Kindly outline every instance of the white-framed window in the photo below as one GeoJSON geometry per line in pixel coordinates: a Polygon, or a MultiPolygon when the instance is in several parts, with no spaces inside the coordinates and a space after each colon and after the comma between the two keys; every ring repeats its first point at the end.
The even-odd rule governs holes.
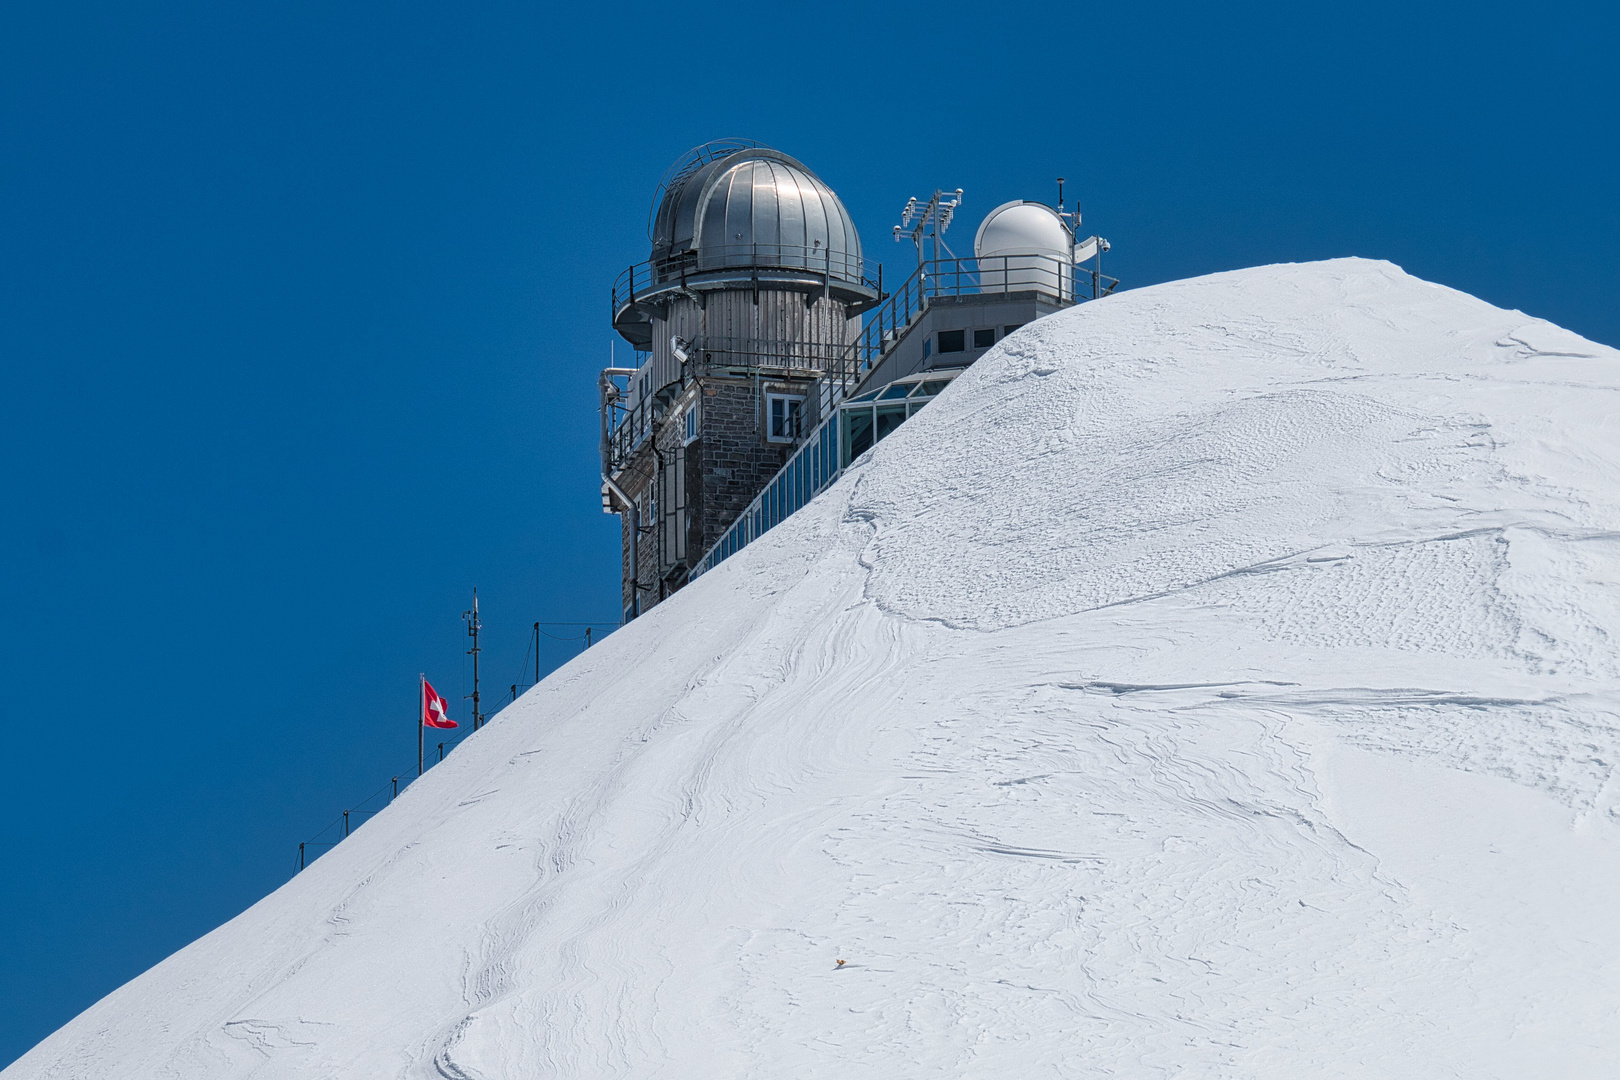
{"type": "Polygon", "coordinates": [[[684,417],[684,443],[689,444],[698,438],[700,433],[699,408],[697,401],[693,401],[686,410],[684,417]]]}
{"type": "Polygon", "coordinates": [[[800,395],[767,394],[767,442],[793,442],[800,436],[803,423],[805,397],[800,395]]]}

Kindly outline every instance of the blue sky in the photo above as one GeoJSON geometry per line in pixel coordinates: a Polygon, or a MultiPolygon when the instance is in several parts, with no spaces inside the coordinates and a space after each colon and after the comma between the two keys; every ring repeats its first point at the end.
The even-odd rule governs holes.
{"type": "MultiPolygon", "coordinates": [[[[870,253],[900,267],[909,257],[887,235],[906,196],[962,186],[965,239],[984,211],[1009,198],[1050,198],[1058,174],[1114,250],[1106,267],[1129,287],[1246,265],[1354,254],[1391,259],[1417,274],[1620,344],[1620,84],[1615,16],[1598,4],[925,5],[93,4],[57,0],[0,7],[0,498],[0,668],[10,720],[0,798],[0,1064],[10,1060],[96,999],[280,885],[301,841],[412,760],[416,672],[426,670],[455,704],[464,690],[461,611],[479,586],[492,684],[503,689],[519,673],[532,621],[612,620],[617,612],[617,521],[598,512],[594,379],[609,357],[608,289],[617,270],[646,257],[648,197],[671,159],[707,138],[746,135],[802,158],[846,199],[870,253]]],[[[546,667],[577,646],[547,640],[546,667]]]]}

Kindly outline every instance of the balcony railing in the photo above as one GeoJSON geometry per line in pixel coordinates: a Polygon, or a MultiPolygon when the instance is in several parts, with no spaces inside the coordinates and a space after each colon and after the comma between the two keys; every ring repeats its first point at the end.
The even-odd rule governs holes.
{"type": "Polygon", "coordinates": [[[754,244],[704,248],[634,265],[619,274],[612,288],[612,314],[616,319],[623,309],[640,298],[673,285],[684,285],[689,278],[726,271],[801,271],[814,277],[851,284],[873,292],[878,290],[878,282],[865,279],[865,262],[860,257],[844,253],[833,253],[819,246],[754,244]]]}
{"type": "MultiPolygon", "coordinates": [[[[1007,255],[994,257],[927,260],[869,312],[857,340],[846,345],[730,338],[701,338],[691,343],[693,358],[717,367],[783,368],[820,373],[814,418],[824,418],[861,385],[867,375],[937,298],[1038,292],[1064,304],[1107,296],[1118,284],[1118,279],[1045,255],[1007,255]]],[[[655,420],[648,401],[644,401],[615,420],[608,447],[610,471],[621,465],[648,434],[655,420]]],[[[645,291],[655,286],[659,273],[674,273],[646,263],[622,273],[614,291],[615,313],[620,307],[621,289],[645,291]]]]}

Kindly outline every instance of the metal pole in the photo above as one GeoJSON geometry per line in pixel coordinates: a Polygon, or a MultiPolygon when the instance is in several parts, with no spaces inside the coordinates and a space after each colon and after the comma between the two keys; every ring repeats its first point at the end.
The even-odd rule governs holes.
{"type": "Polygon", "coordinates": [[[305,867],[305,843],[300,841],[299,848],[299,867],[300,873],[305,867]]]}
{"type": "Polygon", "coordinates": [[[346,839],[349,835],[349,817],[350,811],[346,809],[343,813],[344,835],[346,839]]]}
{"type": "Polygon", "coordinates": [[[517,684],[511,684],[510,691],[511,689],[511,700],[514,704],[517,696],[517,684]]]}
{"type": "Polygon", "coordinates": [[[474,686],[472,696],[472,727],[475,732],[481,727],[480,698],[479,633],[480,627],[476,587],[473,590],[473,604],[470,610],[463,613],[468,622],[468,633],[472,640],[472,645],[468,651],[473,659],[473,674],[474,686]]]}
{"type": "MultiPolygon", "coordinates": [[[[535,661],[535,685],[540,681],[540,622],[534,623],[535,661]]],[[[632,526],[634,527],[640,524],[636,521],[632,521],[632,526]]],[[[631,511],[634,512],[633,506],[631,511]]]]}
{"type": "Polygon", "coordinates": [[[442,764],[444,753],[444,749],[445,743],[441,741],[438,745],[438,761],[442,764]]]}
{"type": "Polygon", "coordinates": [[[416,720],[419,748],[418,777],[422,775],[423,771],[424,741],[423,721],[426,711],[425,688],[425,673],[419,673],[419,706],[416,720]]]}
{"type": "Polygon", "coordinates": [[[592,641],[592,628],[587,625],[585,632],[585,640],[586,648],[591,647],[592,641]]]}

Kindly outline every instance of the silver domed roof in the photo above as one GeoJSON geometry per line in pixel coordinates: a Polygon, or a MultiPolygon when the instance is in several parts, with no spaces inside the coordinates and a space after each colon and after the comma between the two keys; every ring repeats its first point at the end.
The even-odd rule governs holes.
{"type": "MultiPolygon", "coordinates": [[[[669,181],[652,226],[654,264],[677,262],[695,272],[740,268],[803,269],[855,284],[862,283],[860,242],[849,213],[833,191],[805,165],[786,155],[764,147],[727,148],[728,152],[680,171],[669,181]]],[[[703,148],[693,154],[701,161],[703,148]]]]}

